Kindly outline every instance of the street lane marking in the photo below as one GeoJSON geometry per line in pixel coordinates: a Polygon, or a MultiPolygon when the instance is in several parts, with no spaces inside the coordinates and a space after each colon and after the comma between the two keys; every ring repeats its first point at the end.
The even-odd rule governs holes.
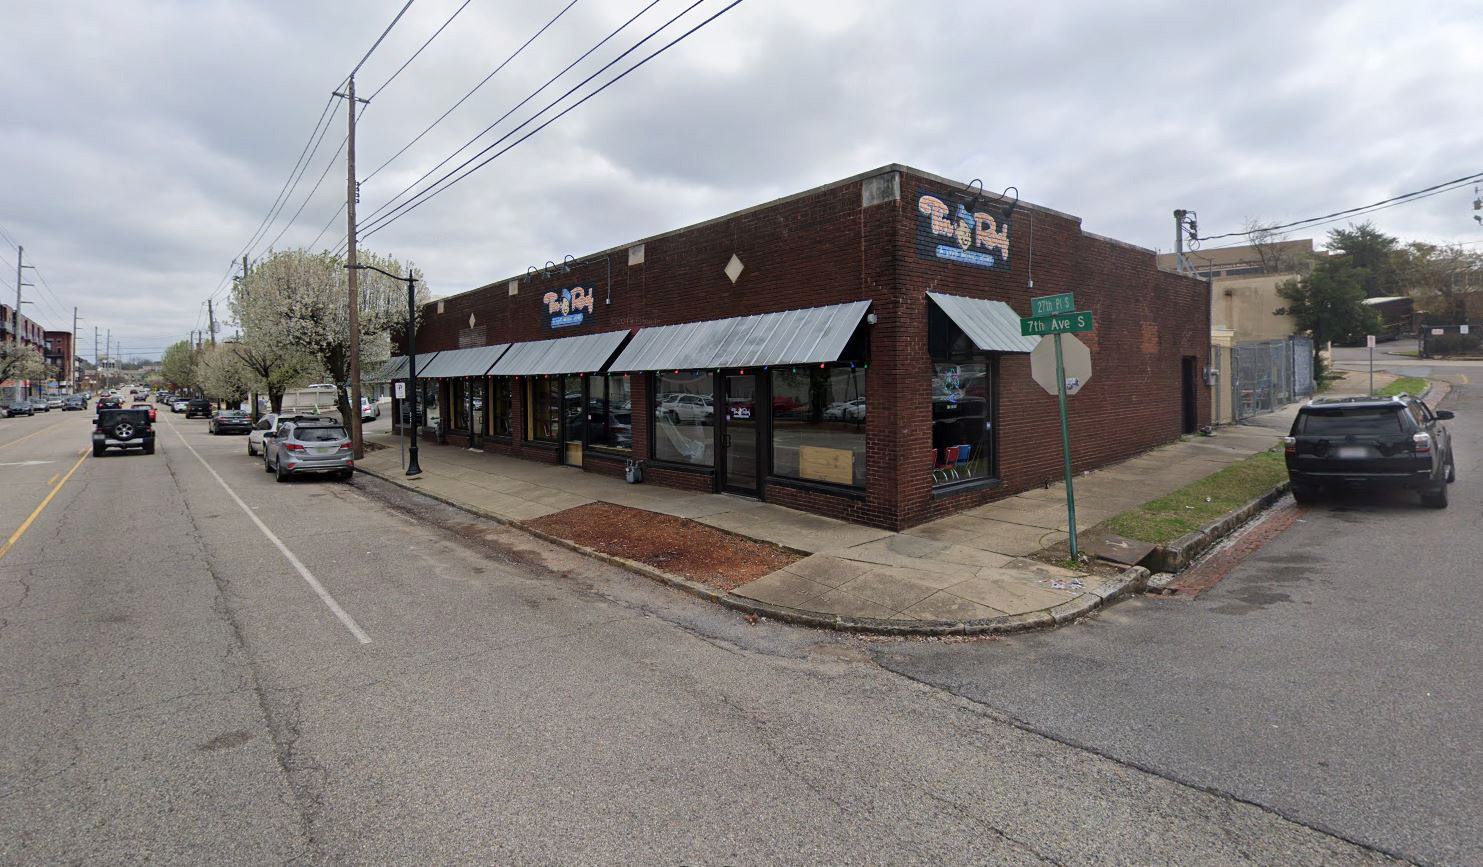
{"type": "Polygon", "coordinates": [[[0,463],[0,467],[16,466],[20,467],[42,465],[53,463],[55,461],[47,460],[29,460],[24,461],[0,463]]]}
{"type": "Polygon", "coordinates": [[[60,474],[54,474],[48,479],[47,484],[49,485],[53,484],[60,474]]]}
{"type": "Polygon", "coordinates": [[[58,492],[88,456],[85,451],[78,460],[60,481],[55,485],[41,502],[21,525],[9,538],[0,550],[0,559],[4,558],[52,500],[58,492]]]}
{"type": "Polygon", "coordinates": [[[293,566],[303,579],[321,600],[362,645],[370,643],[371,639],[348,613],[342,608],[308,569],[279,538],[266,525],[191,445],[173,424],[166,420],[166,424],[175,433],[182,443],[216,480],[232,499],[293,566]]]}
{"type": "Polygon", "coordinates": [[[63,423],[63,421],[59,421],[26,435],[2,444],[0,444],[0,450],[19,443],[38,435],[63,423]]]}

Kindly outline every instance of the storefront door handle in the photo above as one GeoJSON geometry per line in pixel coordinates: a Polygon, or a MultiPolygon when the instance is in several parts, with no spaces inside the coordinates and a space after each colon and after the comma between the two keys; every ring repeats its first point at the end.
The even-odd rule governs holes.
{"type": "Polygon", "coordinates": [[[723,446],[727,448],[731,448],[731,438],[730,434],[724,434],[723,437],[723,446]]]}

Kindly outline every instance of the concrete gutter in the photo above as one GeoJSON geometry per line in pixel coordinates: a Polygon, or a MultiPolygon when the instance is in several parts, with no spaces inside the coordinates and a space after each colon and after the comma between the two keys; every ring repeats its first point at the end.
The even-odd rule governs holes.
{"type": "Polygon", "coordinates": [[[358,466],[358,471],[465,512],[523,532],[547,542],[633,572],[691,595],[748,615],[816,628],[875,635],[932,637],[1004,634],[1057,627],[1081,618],[1099,609],[1143,590],[1151,572],[1142,566],[1131,566],[1115,578],[1103,581],[1075,598],[1049,609],[1021,614],[962,621],[915,621],[833,617],[752,600],[665,572],[640,562],[608,554],[555,536],[522,523],[438,495],[409,484],[405,480],[358,466]]]}

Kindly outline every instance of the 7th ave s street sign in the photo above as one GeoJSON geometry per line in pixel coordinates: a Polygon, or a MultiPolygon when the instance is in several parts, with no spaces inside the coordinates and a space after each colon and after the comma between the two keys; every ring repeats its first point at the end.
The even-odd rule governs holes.
{"type": "Polygon", "coordinates": [[[1093,330],[1093,317],[1091,311],[1079,311],[1068,313],[1021,318],[1022,336],[1039,336],[1075,332],[1085,332],[1093,330]]]}

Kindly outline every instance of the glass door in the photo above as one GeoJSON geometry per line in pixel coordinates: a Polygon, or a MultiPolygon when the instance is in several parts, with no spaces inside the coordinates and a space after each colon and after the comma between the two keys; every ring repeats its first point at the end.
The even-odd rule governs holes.
{"type": "Polygon", "coordinates": [[[757,495],[760,485],[758,405],[757,398],[757,376],[750,374],[734,374],[723,377],[724,419],[722,434],[723,489],[752,496],[757,495]]]}
{"type": "Polygon", "coordinates": [[[583,463],[583,450],[586,412],[584,395],[586,378],[573,375],[568,375],[560,378],[562,385],[561,403],[563,415],[563,463],[569,466],[581,467],[583,463]]]}

